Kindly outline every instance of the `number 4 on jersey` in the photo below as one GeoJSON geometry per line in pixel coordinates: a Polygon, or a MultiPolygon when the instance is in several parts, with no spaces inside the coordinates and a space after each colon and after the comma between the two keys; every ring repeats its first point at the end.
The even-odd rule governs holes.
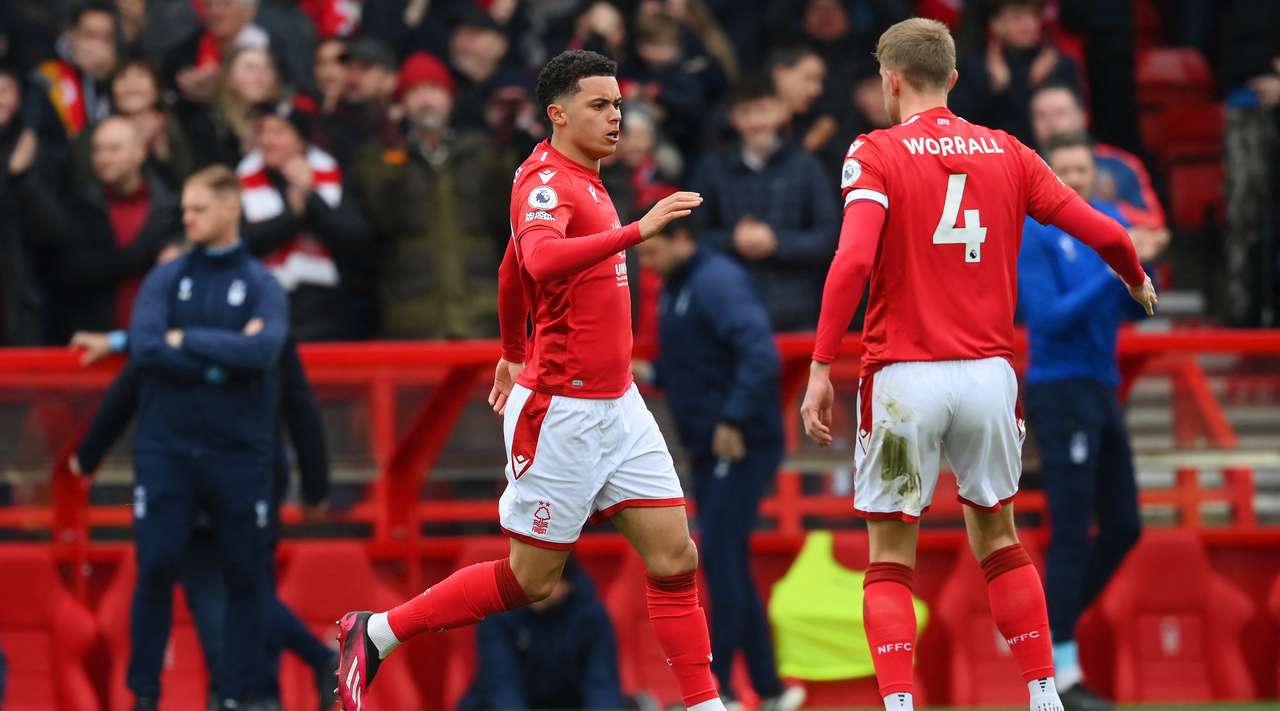
{"type": "Polygon", "coordinates": [[[933,244],[963,244],[965,248],[965,262],[970,263],[981,262],[981,245],[985,242],[987,229],[980,224],[979,210],[975,209],[965,209],[964,214],[965,227],[957,227],[960,206],[967,179],[967,174],[950,174],[942,215],[933,236],[933,244]]]}

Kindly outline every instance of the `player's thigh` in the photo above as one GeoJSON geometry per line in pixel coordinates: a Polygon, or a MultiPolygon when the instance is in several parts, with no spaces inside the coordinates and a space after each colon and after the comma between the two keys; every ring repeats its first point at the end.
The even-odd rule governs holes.
{"type": "Polygon", "coordinates": [[[993,511],[1011,500],[1017,491],[1022,467],[1022,447],[1025,431],[1019,410],[1017,378],[1010,364],[1002,358],[951,362],[951,387],[955,402],[951,420],[943,436],[943,450],[956,476],[961,501],[971,507],[993,511]]]}
{"type": "Polygon", "coordinates": [[[562,574],[564,566],[570,553],[570,549],[554,549],[537,546],[512,538],[510,544],[509,561],[513,572],[527,596],[532,601],[544,599],[549,595],[562,574]]]}
{"type": "Polygon", "coordinates": [[[621,510],[610,519],[613,524],[627,539],[643,560],[649,573],[659,578],[686,573],[696,569],[698,561],[697,550],[690,536],[686,510],[683,504],[655,507],[634,507],[621,510]]]}
{"type": "Polygon", "coordinates": [[[854,507],[870,519],[897,517],[909,522],[917,519],[929,507],[937,482],[939,459],[939,439],[950,409],[944,374],[938,363],[919,362],[892,364],[861,380],[858,397],[858,427],[855,457],[854,507]]]}
{"type": "Polygon", "coordinates": [[[508,402],[504,423],[507,464],[505,470],[507,485],[499,501],[500,523],[508,535],[531,545],[554,549],[566,549],[576,541],[590,513],[603,476],[599,430],[599,403],[579,399],[551,396],[516,385],[508,402]]]}

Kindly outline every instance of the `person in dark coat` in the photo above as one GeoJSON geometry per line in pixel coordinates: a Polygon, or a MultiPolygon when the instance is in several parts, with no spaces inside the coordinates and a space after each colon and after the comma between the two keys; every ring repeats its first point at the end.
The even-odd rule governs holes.
{"type": "Polygon", "coordinates": [[[553,709],[615,710],[629,707],[621,692],[616,640],[612,624],[589,576],[570,558],[550,597],[523,608],[489,617],[476,627],[476,673],[470,687],[457,706],[458,711],[553,709]]]}
{"type": "Polygon", "coordinates": [[[835,186],[827,179],[818,160],[802,147],[784,140],[779,133],[789,116],[767,79],[755,78],[737,87],[730,103],[730,120],[740,140],[728,149],[707,156],[696,172],[694,187],[705,200],[693,216],[703,243],[739,260],[753,278],[775,330],[788,331],[814,329],[825,272],[836,243],[840,215],[835,186]]]}
{"type": "Polygon", "coordinates": [[[240,200],[238,179],[225,167],[211,167],[189,177],[183,195],[183,215],[192,251],[153,270],[144,280],[135,303],[129,334],[130,359],[141,375],[135,446],[134,528],[139,578],[133,606],[131,655],[127,682],[142,706],[159,698],[158,682],[171,616],[172,589],[186,551],[196,511],[205,510],[211,519],[227,594],[223,644],[223,692],[228,709],[241,707],[257,695],[266,644],[266,618],[263,604],[273,463],[277,444],[278,360],[288,332],[288,301],[275,277],[250,257],[239,235],[240,200]]]}
{"type": "Polygon", "coordinates": [[[750,571],[749,538],[755,526],[760,501],[773,482],[784,452],[779,396],[779,357],[765,309],[742,266],[718,252],[699,246],[688,226],[680,223],[637,246],[640,264],[662,276],[664,282],[659,302],[660,357],[651,365],[638,361],[633,368],[638,379],[663,388],[691,465],[704,565],[710,596],[712,667],[723,693],[731,687],[731,673],[737,654],[742,652],[755,691],[768,709],[793,709],[804,700],[801,689],[787,690],[778,675],[767,616],[750,571]]]}

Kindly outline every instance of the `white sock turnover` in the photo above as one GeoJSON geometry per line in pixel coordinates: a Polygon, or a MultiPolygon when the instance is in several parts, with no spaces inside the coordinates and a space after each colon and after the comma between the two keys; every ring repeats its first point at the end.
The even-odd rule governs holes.
{"type": "Polygon", "coordinates": [[[381,612],[371,615],[367,625],[367,630],[370,639],[378,650],[380,660],[386,658],[400,643],[389,625],[387,612],[381,612]]]}

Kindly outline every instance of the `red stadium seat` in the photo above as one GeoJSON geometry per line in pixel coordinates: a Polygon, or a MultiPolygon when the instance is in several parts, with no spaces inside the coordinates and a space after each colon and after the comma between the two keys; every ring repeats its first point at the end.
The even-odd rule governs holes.
{"type": "Polygon", "coordinates": [[[1194,703],[1253,700],[1256,694],[1240,644],[1240,632],[1254,609],[1249,599],[1212,569],[1198,534],[1190,530],[1166,529],[1146,532],[1100,600],[1101,611],[1113,631],[1115,643],[1115,694],[1118,703],[1194,703]]]}
{"type": "MultiPolygon", "coordinates": [[[[190,708],[193,700],[202,701],[207,697],[209,678],[196,630],[180,586],[175,586],[172,626],[161,678],[162,692],[160,711],[183,711],[190,708]]],[[[136,561],[131,552],[123,557],[114,577],[98,606],[98,619],[110,651],[110,671],[108,697],[108,708],[112,711],[129,711],[133,706],[133,695],[125,684],[130,650],[130,619],[131,601],[136,582],[136,561]]]]}
{"type": "Polygon", "coordinates": [[[1215,224],[1222,224],[1225,215],[1224,178],[1223,165],[1219,160],[1175,163],[1169,170],[1169,187],[1172,223],[1181,229],[1194,230],[1204,227],[1207,218],[1215,224]]]}
{"type": "MultiPolygon", "coordinates": [[[[1028,693],[1019,669],[1005,641],[992,620],[985,577],[978,563],[968,551],[964,550],[957,555],[955,565],[940,593],[934,612],[950,640],[949,667],[951,705],[1015,706],[1027,703],[1028,693]]],[[[1039,569],[1043,571],[1043,565],[1035,548],[1024,540],[1024,545],[1039,569]]]]}
{"type": "Polygon", "coordinates": [[[1141,117],[1141,127],[1144,144],[1165,163],[1190,157],[1220,157],[1224,151],[1225,111],[1220,103],[1169,106],[1143,113],[1141,117]]]}
{"type": "Polygon", "coordinates": [[[4,711],[98,711],[101,707],[85,668],[85,657],[97,637],[97,626],[92,616],[65,588],[46,545],[6,545],[0,547],[0,567],[6,583],[0,587],[0,645],[6,652],[8,671],[4,711]]]}
{"type": "MultiPolygon", "coordinates": [[[[299,543],[292,548],[293,553],[279,587],[279,596],[311,630],[325,640],[335,640],[337,632],[335,621],[346,611],[357,609],[385,610],[402,602],[401,597],[378,579],[362,544],[355,542],[326,542],[322,543],[299,543]]],[[[366,700],[370,709],[419,709],[425,706],[414,682],[407,659],[392,658],[382,666],[366,700]]],[[[281,697],[286,711],[310,711],[317,706],[312,670],[286,653],[280,676],[281,697]]]]}
{"type": "Polygon", "coordinates": [[[1150,49],[1140,53],[1137,60],[1136,74],[1139,104],[1145,108],[1181,103],[1203,103],[1212,101],[1214,97],[1214,83],[1208,62],[1197,49],[1179,47],[1163,47],[1150,49]]]}
{"type": "MultiPolygon", "coordinates": [[[[1268,608],[1272,618],[1280,626],[1280,576],[1278,576],[1270,592],[1268,602],[1268,608]]],[[[1277,658],[1277,679],[1280,679],[1280,658],[1277,658]]]]}

